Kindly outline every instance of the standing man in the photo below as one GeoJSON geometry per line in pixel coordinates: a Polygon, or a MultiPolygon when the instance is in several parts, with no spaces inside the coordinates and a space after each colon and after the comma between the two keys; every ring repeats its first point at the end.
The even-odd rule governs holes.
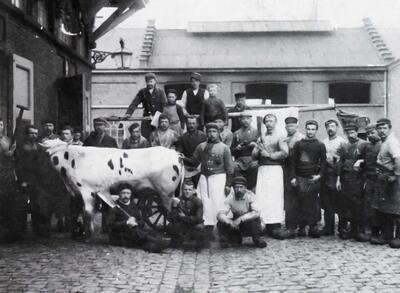
{"type": "Polygon", "coordinates": [[[287,117],[285,120],[285,128],[287,132],[287,136],[284,141],[287,143],[289,151],[289,156],[286,158],[284,168],[284,197],[285,219],[285,223],[286,229],[282,230],[280,235],[282,239],[287,239],[292,238],[296,236],[296,229],[298,228],[299,224],[297,216],[298,203],[299,199],[297,196],[295,188],[291,185],[292,173],[292,169],[291,162],[293,154],[293,149],[295,144],[299,141],[304,138],[304,135],[298,131],[298,119],[295,117],[287,117]]]}
{"type": "Polygon", "coordinates": [[[267,243],[261,239],[262,230],[259,210],[256,207],[254,200],[254,194],[250,191],[246,189],[247,183],[246,178],[239,176],[233,179],[232,183],[234,192],[227,197],[225,201],[225,208],[218,213],[218,230],[220,238],[221,247],[228,247],[232,245],[241,245],[243,236],[251,236],[254,244],[256,247],[263,248],[267,246],[267,243]]]}
{"type": "MultiPolygon", "coordinates": [[[[154,73],[148,73],[145,75],[146,87],[140,90],[135,97],[128,108],[125,117],[127,118],[131,117],[134,112],[139,104],[143,104],[143,117],[148,117],[153,118],[153,117],[157,111],[163,114],[164,107],[167,102],[166,96],[164,91],[156,86],[156,77],[154,73]]],[[[150,139],[150,135],[154,128],[150,125],[151,121],[147,120],[142,122],[142,134],[146,139],[150,139]]]]}
{"type": "Polygon", "coordinates": [[[292,177],[291,182],[292,186],[296,188],[296,208],[292,210],[292,214],[297,211],[297,218],[301,230],[309,225],[309,231],[308,235],[313,238],[318,238],[320,235],[317,226],[320,214],[318,198],[321,186],[320,182],[325,170],[326,158],[326,150],[324,144],[315,137],[318,130],[318,123],[314,120],[310,120],[306,122],[306,137],[296,143],[293,149],[291,159],[292,177]]]}
{"type": "Polygon", "coordinates": [[[83,146],[103,147],[114,148],[118,148],[117,143],[114,138],[105,133],[105,129],[107,122],[105,118],[99,117],[100,118],[95,118],[93,121],[94,127],[94,131],[88,136],[84,142],[83,146]]]}
{"type": "Polygon", "coordinates": [[[226,107],[224,103],[221,99],[217,97],[218,91],[218,86],[215,84],[209,84],[208,89],[210,97],[206,100],[203,103],[200,117],[202,126],[203,125],[212,122],[217,118],[215,117],[221,117],[225,122],[227,119],[227,112],[226,107]]]}
{"type": "Polygon", "coordinates": [[[170,129],[169,125],[169,118],[165,114],[161,114],[159,117],[159,125],[157,129],[151,134],[150,138],[150,142],[152,146],[161,146],[172,149],[175,149],[178,139],[178,135],[174,130],[170,129]]]}
{"type": "Polygon", "coordinates": [[[220,141],[219,128],[215,123],[210,123],[206,125],[207,137],[207,141],[199,144],[196,148],[192,158],[184,158],[185,165],[194,166],[201,164],[201,174],[198,186],[198,193],[203,203],[204,215],[203,213],[204,224],[210,234],[212,231],[217,222],[217,213],[224,208],[224,204],[225,196],[230,193],[232,176],[233,176],[233,164],[229,147],[224,144],[220,141]]]}
{"type": "Polygon", "coordinates": [[[59,138],[60,137],[56,134],[55,133],[55,125],[54,121],[50,119],[47,119],[43,121],[43,134],[40,140],[42,142],[46,140],[50,140],[59,138]]]}
{"type": "MultiPolygon", "coordinates": [[[[246,97],[245,93],[240,92],[235,94],[235,99],[236,103],[234,107],[228,110],[228,113],[239,113],[250,109],[251,108],[246,105],[246,97]]],[[[240,117],[232,117],[231,120],[232,121],[231,128],[232,133],[233,133],[243,126],[241,124],[240,117]]]]}
{"type": "MultiPolygon", "coordinates": [[[[207,139],[206,135],[200,130],[198,130],[198,120],[196,116],[192,115],[187,117],[187,130],[178,140],[177,146],[177,150],[182,153],[185,157],[189,158],[193,158],[194,151],[199,144],[206,141],[207,139]]],[[[185,178],[191,178],[196,187],[200,176],[200,168],[196,167],[189,166],[185,164],[185,178]]]]}
{"type": "Polygon", "coordinates": [[[376,129],[376,124],[370,124],[365,128],[369,143],[365,147],[361,155],[364,164],[363,168],[365,180],[364,189],[364,210],[363,217],[364,227],[368,228],[371,232],[370,240],[371,244],[380,244],[381,234],[378,223],[378,215],[379,201],[376,195],[377,178],[377,174],[376,170],[377,166],[377,159],[381,146],[381,140],[376,129]]]}
{"type": "Polygon", "coordinates": [[[392,125],[390,119],[382,118],[377,121],[376,125],[378,133],[381,138],[382,142],[381,148],[377,158],[378,173],[377,180],[377,194],[379,198],[380,228],[383,233],[383,240],[393,248],[400,248],[400,228],[399,224],[400,212],[400,144],[392,131],[392,125]],[[396,225],[396,236],[392,234],[396,225]]]}
{"type": "Polygon", "coordinates": [[[254,148],[257,144],[258,134],[257,130],[251,126],[252,119],[252,115],[250,113],[242,112],[240,115],[241,128],[236,131],[233,135],[233,141],[231,149],[232,154],[235,159],[234,166],[235,164],[235,177],[240,175],[245,177],[247,181],[247,188],[252,191],[256,185],[258,165],[256,161],[253,160],[252,156],[252,152],[254,148]]]}
{"type": "Polygon", "coordinates": [[[122,149],[130,149],[145,148],[150,147],[150,143],[141,134],[141,128],[139,123],[135,122],[129,126],[128,130],[130,134],[130,137],[125,139],[122,145],[122,149]]]}
{"type": "Polygon", "coordinates": [[[348,239],[353,238],[359,241],[368,241],[362,224],[363,198],[363,186],[364,184],[363,175],[360,169],[355,168],[356,162],[360,159],[365,147],[367,143],[358,137],[358,126],[354,123],[348,123],[344,128],[348,141],[339,147],[339,155],[340,159],[339,164],[339,169],[337,181],[337,188],[340,192],[339,197],[339,207],[340,217],[343,222],[339,236],[343,239],[348,239]],[[346,231],[348,221],[350,224],[350,232],[346,231]]]}
{"type": "MultiPolygon", "coordinates": [[[[325,225],[320,234],[323,236],[335,235],[335,215],[338,211],[338,201],[339,193],[336,187],[340,156],[339,155],[339,149],[342,144],[346,143],[345,139],[337,134],[339,125],[336,120],[330,119],[325,122],[325,127],[328,137],[323,140],[327,153],[326,155],[327,161],[322,183],[322,189],[320,199],[322,209],[324,209],[324,221],[325,225]]],[[[339,215],[339,231],[343,231],[342,220],[339,215]]]]}
{"type": "Polygon", "coordinates": [[[190,76],[191,88],[185,90],[182,95],[181,103],[187,115],[195,115],[198,117],[200,116],[203,102],[208,99],[209,95],[208,91],[200,88],[200,83],[202,77],[200,73],[194,72],[190,76]]]}
{"type": "Polygon", "coordinates": [[[261,213],[261,218],[266,227],[267,232],[273,237],[277,237],[277,233],[280,229],[284,218],[284,188],[283,167],[284,161],[287,157],[289,152],[288,146],[282,137],[277,134],[275,129],[277,122],[277,117],[273,114],[266,114],[263,121],[266,127],[266,133],[261,135],[257,142],[257,146],[253,149],[252,156],[258,160],[259,165],[257,177],[256,194],[256,201],[261,213]]]}

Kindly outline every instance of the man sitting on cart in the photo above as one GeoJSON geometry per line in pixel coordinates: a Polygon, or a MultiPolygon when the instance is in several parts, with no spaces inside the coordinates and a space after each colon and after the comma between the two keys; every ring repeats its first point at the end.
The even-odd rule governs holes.
{"type": "Polygon", "coordinates": [[[140,248],[150,252],[159,253],[169,245],[168,241],[164,240],[158,233],[145,228],[141,213],[138,207],[131,198],[133,192],[132,187],[128,184],[120,184],[117,189],[118,190],[119,198],[117,202],[118,206],[111,210],[108,216],[109,236],[110,244],[115,245],[140,248]]]}

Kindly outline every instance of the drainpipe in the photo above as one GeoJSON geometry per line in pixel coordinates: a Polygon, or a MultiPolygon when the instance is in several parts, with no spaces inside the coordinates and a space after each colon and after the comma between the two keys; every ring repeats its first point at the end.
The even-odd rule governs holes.
{"type": "Polygon", "coordinates": [[[387,119],[388,115],[389,99],[389,83],[388,74],[389,68],[387,67],[384,72],[384,115],[387,119]]]}

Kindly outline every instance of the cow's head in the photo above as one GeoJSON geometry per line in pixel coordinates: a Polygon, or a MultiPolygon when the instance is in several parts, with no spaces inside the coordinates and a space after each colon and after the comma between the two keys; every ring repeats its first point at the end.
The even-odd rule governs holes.
{"type": "Polygon", "coordinates": [[[57,138],[58,139],[49,139],[39,143],[40,147],[46,151],[50,156],[52,155],[59,150],[64,148],[67,147],[68,143],[65,142],[57,138]]]}

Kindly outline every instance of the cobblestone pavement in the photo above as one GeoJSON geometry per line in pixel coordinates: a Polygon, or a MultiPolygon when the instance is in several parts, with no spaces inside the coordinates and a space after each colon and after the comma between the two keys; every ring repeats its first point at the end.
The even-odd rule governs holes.
{"type": "Polygon", "coordinates": [[[0,292],[219,292],[391,292],[400,292],[400,250],[349,241],[343,241],[333,237],[317,239],[304,238],[282,241],[268,239],[268,247],[264,249],[255,249],[249,244],[239,248],[220,249],[217,243],[213,243],[212,247],[199,253],[168,248],[162,255],[148,253],[140,250],[108,246],[104,240],[99,240],[92,243],[82,243],[58,236],[48,240],[39,240],[25,241],[17,244],[0,246],[0,292]]]}

